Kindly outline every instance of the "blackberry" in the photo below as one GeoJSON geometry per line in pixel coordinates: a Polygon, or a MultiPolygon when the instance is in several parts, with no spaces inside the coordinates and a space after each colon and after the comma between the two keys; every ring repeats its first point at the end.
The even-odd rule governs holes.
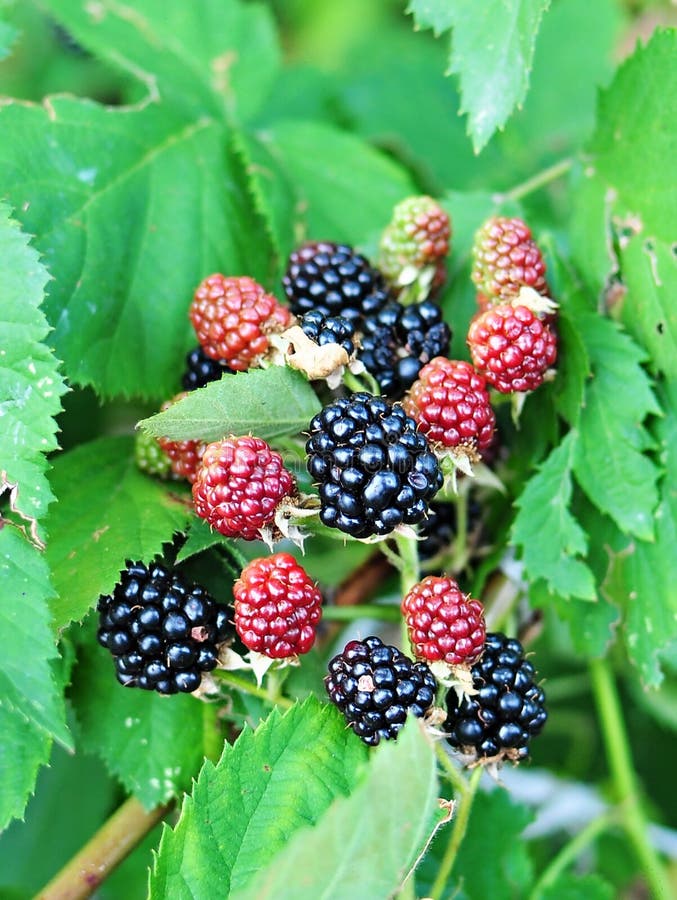
{"type": "Polygon", "coordinates": [[[361,392],[332,402],[313,418],[309,427],[310,436],[306,446],[308,472],[318,485],[321,504],[320,519],[327,527],[334,527],[357,538],[388,534],[401,524],[413,525],[425,519],[429,502],[442,486],[443,478],[438,461],[430,449],[426,437],[417,431],[415,423],[399,404],[392,404],[383,398],[361,392]]]}
{"type": "Polygon", "coordinates": [[[436,303],[428,300],[405,307],[396,301],[389,302],[374,316],[365,319],[363,335],[361,339],[362,348],[358,356],[367,370],[377,381],[383,394],[393,398],[400,398],[415,381],[422,367],[436,356],[445,356],[449,350],[451,335],[450,327],[443,321],[442,311],[436,303]]]}
{"type": "Polygon", "coordinates": [[[218,646],[235,635],[232,607],[217,603],[202,586],[185,584],[180,575],[158,562],[148,564],[128,560],[111,595],[101,595],[98,602],[99,624],[97,639],[113,655],[117,678],[122,685],[157,691],[162,694],[194,691],[199,687],[203,673],[214,668],[218,660],[218,646]]]}
{"type": "Polygon", "coordinates": [[[377,636],[370,636],[362,641],[354,640],[348,643],[342,652],[330,660],[325,686],[330,699],[343,714],[357,736],[370,746],[375,746],[382,740],[395,739],[405,722],[408,711],[419,718],[433,705],[437,687],[435,678],[425,663],[412,661],[395,647],[386,645],[377,636]]]}
{"type": "Polygon", "coordinates": [[[182,386],[185,391],[190,391],[200,388],[213,381],[219,380],[224,373],[232,373],[232,371],[224,361],[212,359],[205,354],[200,345],[187,354],[185,359],[186,369],[182,377],[182,386]]]}
{"type": "Polygon", "coordinates": [[[378,311],[390,298],[383,275],[349,245],[326,242],[308,242],[291,254],[282,283],[293,312],[300,316],[314,309],[328,316],[342,316],[354,321],[378,311]]]}
{"type": "Polygon", "coordinates": [[[320,346],[331,344],[338,344],[345,350],[349,357],[353,356],[355,349],[354,337],[355,333],[355,323],[342,316],[328,316],[316,309],[305,314],[300,321],[300,327],[307,336],[320,346]]]}
{"type": "Polygon", "coordinates": [[[444,727],[449,734],[448,741],[452,746],[466,752],[474,752],[478,759],[502,757],[517,761],[527,756],[529,740],[541,731],[547,719],[544,691],[534,682],[535,671],[531,662],[525,659],[524,650],[520,642],[501,633],[489,633],[486,637],[484,652],[480,660],[471,669],[473,685],[479,692],[471,696],[465,695],[460,703],[456,692],[450,691],[447,698],[448,717],[444,727]]]}

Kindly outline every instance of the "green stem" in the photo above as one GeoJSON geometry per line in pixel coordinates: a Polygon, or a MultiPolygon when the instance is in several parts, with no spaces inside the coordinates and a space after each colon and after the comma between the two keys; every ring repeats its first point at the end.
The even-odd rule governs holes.
{"type": "Polygon", "coordinates": [[[546,185],[568,173],[573,166],[575,161],[574,157],[568,157],[548,167],[505,193],[496,195],[494,199],[497,203],[501,203],[518,200],[540,189],[546,185]]]}
{"type": "Polygon", "coordinates": [[[455,574],[461,572],[465,567],[468,559],[467,540],[468,512],[468,502],[467,491],[460,491],[455,500],[456,506],[456,522],[457,530],[452,551],[452,566],[455,574]]]}
{"type": "Polygon", "coordinates": [[[231,686],[242,692],[258,698],[270,705],[277,705],[286,709],[293,707],[293,701],[283,696],[278,696],[274,700],[269,696],[268,691],[252,683],[233,672],[220,669],[216,669],[211,673],[218,678],[221,682],[231,686]]]}
{"type": "Polygon", "coordinates": [[[472,773],[465,793],[459,801],[458,811],[451,830],[449,842],[432,887],[430,893],[431,900],[440,900],[456,860],[459,848],[465,835],[474,800],[483,770],[479,765],[472,773]]]}
{"type": "MultiPolygon", "coordinates": [[[[414,537],[409,538],[401,535],[396,535],[396,542],[401,563],[400,570],[401,598],[404,598],[409,591],[420,579],[420,562],[418,554],[417,542],[414,537]]],[[[406,623],[402,617],[401,624],[401,645],[405,652],[411,652],[411,645],[406,623]]]]}
{"type": "Polygon", "coordinates": [[[83,900],[91,895],[98,887],[146,835],[172,808],[173,802],[147,812],[138,800],[130,798],[122,805],[79,852],[72,858],[36,896],[36,900],[83,900]]]}
{"type": "Polygon", "coordinates": [[[564,846],[545,869],[531,891],[529,900],[537,900],[547,888],[553,885],[559,877],[575,860],[587,846],[591,843],[614,822],[615,815],[608,811],[592,820],[568,842],[564,846]]]}
{"type": "Polygon", "coordinates": [[[384,621],[393,622],[399,622],[401,618],[401,613],[398,606],[393,605],[375,604],[363,604],[356,606],[330,606],[324,607],[322,616],[324,621],[351,621],[358,618],[371,618],[384,621]]]}
{"type": "Polygon", "coordinates": [[[454,765],[442,746],[439,742],[435,742],[434,749],[439,762],[444,770],[456,794],[463,796],[467,793],[468,788],[468,784],[466,780],[460,772],[454,765]]]}
{"type": "Polygon", "coordinates": [[[643,874],[655,900],[668,900],[670,893],[662,865],[648,837],[648,823],[641,804],[619,697],[613,675],[606,660],[591,660],[590,665],[591,680],[603,736],[621,822],[634,849],[643,874]]]}

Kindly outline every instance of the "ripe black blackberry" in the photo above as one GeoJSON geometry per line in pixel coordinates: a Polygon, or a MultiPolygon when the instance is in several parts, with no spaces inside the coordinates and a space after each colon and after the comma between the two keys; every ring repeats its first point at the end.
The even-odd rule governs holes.
{"type": "Polygon", "coordinates": [[[393,398],[400,398],[417,378],[421,368],[434,357],[448,355],[451,336],[451,330],[444,321],[440,307],[430,299],[406,307],[395,301],[388,302],[376,315],[365,318],[359,358],[365,367],[376,379],[383,394],[393,398]]]}
{"type": "Polygon", "coordinates": [[[187,354],[185,359],[186,369],[182,377],[182,386],[184,390],[189,391],[202,387],[209,383],[220,379],[223,374],[232,372],[225,362],[221,362],[206,356],[200,345],[187,354]]]}
{"type": "Polygon", "coordinates": [[[405,722],[408,712],[421,718],[434,702],[437,687],[435,678],[425,663],[412,661],[395,647],[386,645],[375,635],[361,641],[355,640],[348,643],[342,652],[330,661],[325,686],[330,699],[344,715],[348,724],[367,745],[374,746],[382,740],[395,739],[405,722]]]}
{"type": "Polygon", "coordinates": [[[429,503],[442,485],[443,478],[438,461],[430,449],[426,438],[417,431],[415,423],[399,404],[391,404],[383,398],[360,392],[349,397],[334,400],[312,419],[309,428],[310,437],[306,445],[308,472],[318,485],[321,504],[320,518],[323,523],[358,538],[389,534],[399,525],[413,525],[425,519],[429,503]]]}
{"type": "Polygon", "coordinates": [[[112,594],[100,596],[97,607],[99,614],[98,642],[114,656],[117,679],[122,685],[157,691],[162,694],[194,691],[199,687],[203,673],[217,666],[218,646],[235,635],[232,607],[217,603],[202,586],[186,584],[179,575],[158,562],[149,564],[128,561],[112,594]]]}
{"type": "Polygon", "coordinates": [[[312,310],[304,315],[299,323],[302,330],[308,337],[320,346],[324,346],[328,344],[339,344],[351,358],[355,351],[354,337],[355,333],[355,323],[342,316],[328,316],[318,310],[312,310]]]}
{"type": "Polygon", "coordinates": [[[529,740],[541,731],[547,719],[544,691],[534,682],[535,672],[533,665],[526,659],[521,643],[501,633],[489,633],[486,637],[485,649],[481,658],[471,669],[473,685],[479,692],[459,702],[456,692],[450,691],[447,698],[448,717],[443,728],[449,733],[448,742],[454,747],[476,755],[479,760],[498,757],[519,761],[527,756],[529,740]]]}
{"type": "Polygon", "coordinates": [[[342,316],[354,321],[377,312],[390,298],[383,275],[349,245],[326,242],[308,242],[291,254],[286,272],[282,280],[284,289],[292,310],[298,317],[312,310],[316,310],[327,316],[342,316]]]}

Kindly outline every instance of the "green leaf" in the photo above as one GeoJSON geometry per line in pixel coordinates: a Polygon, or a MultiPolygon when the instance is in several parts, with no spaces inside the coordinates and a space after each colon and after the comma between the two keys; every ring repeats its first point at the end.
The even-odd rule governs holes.
{"type": "Polygon", "coordinates": [[[572,491],[571,469],[578,435],[573,431],[568,434],[557,448],[552,451],[537,473],[529,481],[515,504],[519,511],[512,528],[511,542],[522,549],[522,556],[528,575],[534,579],[542,578],[546,580],[552,592],[563,597],[572,596],[595,601],[596,594],[593,574],[582,559],[587,551],[587,536],[569,510],[572,491]]]}
{"type": "Polygon", "coordinates": [[[34,897],[64,863],[80,850],[102,824],[119,801],[119,787],[108,777],[100,761],[88,755],[67,753],[60,748],[54,747],[48,766],[42,769],[38,778],[35,794],[26,810],[24,821],[14,823],[0,835],[0,895],[6,900],[11,896],[34,897]],[[40,845],[40,853],[34,851],[40,845]]]}
{"type": "Polygon", "coordinates": [[[57,447],[55,417],[61,409],[60,397],[67,391],[58,370],[58,362],[44,342],[50,329],[40,307],[49,275],[39,259],[39,255],[11,217],[7,204],[0,203],[0,256],[3,261],[3,274],[0,283],[0,317],[3,337],[0,355],[0,495],[9,490],[11,509],[28,523],[31,537],[38,546],[44,544],[38,528],[38,520],[43,518],[53,497],[45,473],[47,466],[45,454],[57,447]]]}
{"type": "Polygon", "coordinates": [[[117,682],[112,658],[108,652],[97,644],[93,627],[84,628],[78,663],[74,671],[71,698],[76,713],[79,747],[102,758],[107,768],[147,809],[166,801],[188,787],[192,778],[196,776],[212,738],[208,731],[214,727],[210,717],[205,721],[206,705],[193,697],[180,694],[168,697],[138,689],[124,687],[117,682]]]}
{"type": "Polygon", "coordinates": [[[300,829],[264,870],[260,872],[241,890],[233,894],[233,900],[286,900],[315,900],[320,896],[329,900],[356,897],[391,897],[402,884],[411,868],[424,849],[442,816],[439,806],[435,756],[430,743],[417,723],[411,722],[398,737],[397,741],[384,744],[374,753],[364,780],[349,797],[336,799],[313,828],[300,829]]]}
{"type": "Polygon", "coordinates": [[[58,596],[53,599],[52,608],[55,626],[60,629],[73,620],[80,620],[96,602],[100,594],[109,592],[115,584],[127,558],[149,561],[176,532],[184,529],[192,514],[186,499],[179,495],[180,487],[170,488],[141,473],[136,467],[133,455],[133,439],[126,437],[105,437],[78,447],[55,458],[50,482],[60,501],[51,509],[47,524],[52,537],[47,548],[47,555],[53,574],[53,583],[58,596]]]}
{"type": "Polygon", "coordinates": [[[276,710],[253,732],[246,727],[233,746],[227,745],[217,765],[205,764],[190,796],[184,802],[179,821],[173,830],[165,828],[151,881],[150,897],[182,899],[210,895],[229,896],[242,888],[283,849],[296,829],[314,824],[337,796],[348,794],[366,757],[366,747],[345,725],[345,721],[335,708],[311,698],[282,715],[276,710]]]}
{"type": "Polygon", "coordinates": [[[393,206],[407,196],[418,192],[414,183],[405,170],[385,155],[353,135],[328,125],[307,121],[290,120],[277,123],[257,136],[270,155],[278,161],[281,169],[296,189],[299,221],[296,227],[305,229],[308,237],[357,244],[366,241],[372,232],[380,232],[390,220],[393,206]]]}
{"type": "Polygon", "coordinates": [[[226,4],[213,0],[196,0],[190,4],[166,3],[161,0],[136,0],[132,5],[105,0],[95,9],[82,4],[79,0],[47,0],[46,7],[86,47],[113,65],[141,78],[159,97],[192,113],[218,117],[236,114],[242,119],[255,114],[273,84],[278,71],[280,53],[270,12],[263,4],[247,4],[231,0],[226,4]]]}
{"type": "Polygon", "coordinates": [[[18,35],[17,29],[7,22],[1,19],[0,20],[0,61],[4,59],[10,55],[14,43],[18,35]]]}
{"type": "Polygon", "coordinates": [[[53,276],[44,310],[54,329],[53,340],[71,381],[93,385],[101,395],[125,394],[165,399],[175,393],[182,357],[194,340],[186,313],[199,280],[216,271],[249,275],[262,281],[276,270],[275,254],[251,202],[241,159],[233,152],[226,126],[216,118],[183,118],[178,107],[157,103],[116,109],[66,97],[53,97],[43,106],[9,103],[0,107],[0,128],[13,139],[1,142],[0,155],[4,189],[25,228],[36,235],[35,246],[42,252],[53,276]]]}
{"type": "Polygon", "coordinates": [[[645,47],[639,44],[636,51],[619,69],[610,88],[600,96],[597,129],[587,150],[584,176],[575,195],[572,240],[575,259],[591,285],[607,300],[628,330],[650,352],[655,366],[674,378],[677,371],[677,319],[671,299],[677,284],[677,262],[671,249],[674,238],[674,209],[677,202],[677,189],[667,161],[677,156],[677,139],[673,125],[677,114],[677,68],[674,64],[677,42],[675,31],[657,29],[645,47]]]}
{"type": "Polygon", "coordinates": [[[6,523],[0,530],[0,582],[3,588],[3,599],[0,605],[0,639],[3,649],[0,658],[0,804],[0,831],[13,818],[21,816],[34,786],[39,767],[48,761],[52,736],[68,749],[72,749],[72,741],[66,726],[63,700],[50,666],[57,653],[50,625],[47,603],[53,592],[49,582],[49,572],[43,555],[18,528],[6,523]]]}
{"type": "MultiPolygon", "coordinates": [[[[463,900],[513,900],[518,897],[527,897],[532,875],[532,865],[522,833],[534,816],[527,807],[513,801],[506,790],[498,789],[490,792],[479,791],[474,801],[465,837],[460,847],[445,897],[457,896],[463,900]]],[[[448,833],[442,831],[436,839],[417,873],[417,896],[426,896],[437,872],[449,839],[448,833]]]]}
{"type": "Polygon", "coordinates": [[[658,423],[657,431],[660,442],[661,454],[665,461],[665,474],[660,484],[660,502],[655,514],[655,543],[633,541],[611,558],[605,589],[613,598],[625,606],[624,637],[629,658],[637,666],[644,685],[658,687],[663,679],[660,661],[660,652],[677,639],[677,556],[674,551],[677,544],[677,389],[673,386],[663,392],[667,415],[658,423]]]}
{"type": "MultiPolygon", "coordinates": [[[[586,658],[604,656],[615,640],[617,629],[621,621],[621,610],[605,596],[602,589],[595,603],[573,597],[564,598],[552,594],[545,580],[533,581],[529,586],[529,599],[532,606],[548,611],[555,611],[557,618],[567,622],[572,645],[577,653],[586,658]]],[[[602,581],[604,574],[600,575],[595,571],[598,583],[602,581]]]]}
{"type": "Polygon", "coordinates": [[[579,423],[579,439],[576,444],[574,467],[576,479],[594,504],[612,517],[620,529],[643,540],[652,540],[654,532],[654,514],[658,501],[656,483],[659,473],[657,467],[643,452],[653,445],[643,423],[649,414],[660,415],[660,409],[652,392],[650,382],[640,365],[645,356],[638,346],[612,322],[599,316],[589,315],[578,319],[592,363],[593,377],[589,383],[579,423]]]}
{"type": "Polygon", "coordinates": [[[458,74],[462,99],[461,113],[468,113],[468,130],[476,153],[480,152],[496,130],[503,127],[515,107],[520,107],[526,96],[533,60],[536,38],[543,14],[549,5],[549,0],[515,0],[510,4],[497,0],[489,0],[480,6],[470,0],[456,0],[453,4],[445,0],[412,0],[408,9],[414,16],[417,26],[434,28],[436,33],[453,27],[452,45],[448,72],[458,74]]]}
{"type": "Polygon", "coordinates": [[[252,433],[266,440],[271,440],[305,430],[312,418],[321,408],[316,395],[303,375],[288,367],[275,366],[265,370],[252,370],[223,378],[189,394],[166,410],[139,423],[144,430],[155,436],[166,436],[174,440],[193,439],[216,441],[228,435],[240,436],[252,433]]]}

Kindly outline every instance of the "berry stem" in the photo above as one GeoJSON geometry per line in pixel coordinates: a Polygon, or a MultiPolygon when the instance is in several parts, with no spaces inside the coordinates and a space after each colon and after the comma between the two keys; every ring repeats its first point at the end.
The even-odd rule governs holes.
{"type": "Polygon", "coordinates": [[[451,760],[441,743],[436,741],[434,747],[437,758],[443,769],[456,794],[463,796],[467,793],[468,787],[467,781],[451,760]]]}
{"type": "Polygon", "coordinates": [[[593,842],[597,837],[614,823],[616,817],[611,811],[606,811],[602,814],[594,818],[570,840],[562,848],[545,869],[532,889],[529,900],[539,900],[546,888],[551,887],[565,870],[571,865],[587,846],[593,842]]]}
{"type": "Polygon", "coordinates": [[[268,691],[255,685],[231,671],[227,671],[216,669],[212,672],[221,682],[231,686],[242,692],[254,697],[258,698],[270,705],[276,705],[286,709],[293,707],[293,701],[283,696],[278,696],[273,700],[269,695],[268,691]]]}
{"type": "Polygon", "coordinates": [[[335,606],[323,607],[322,619],[326,621],[352,621],[359,618],[369,618],[389,622],[399,622],[401,618],[401,613],[398,607],[394,605],[376,604],[362,604],[355,606],[335,606]]]}
{"type": "Polygon", "coordinates": [[[629,840],[632,845],[654,900],[668,900],[670,893],[663,867],[648,837],[648,823],[642,807],[629,744],[616,683],[607,660],[598,659],[590,662],[591,681],[600,722],[620,818],[629,840]]]}
{"type": "Polygon", "coordinates": [[[567,157],[550,166],[506,192],[494,196],[494,200],[497,204],[501,204],[507,201],[516,201],[535,192],[553,181],[563,176],[569,172],[573,166],[575,161],[573,157],[567,157]]]}
{"type": "Polygon", "coordinates": [[[458,851],[465,835],[473,803],[483,771],[482,766],[477,766],[473,771],[468,782],[467,789],[458,802],[458,813],[455,818],[451,831],[449,841],[430,893],[431,900],[441,900],[443,893],[457,857],[458,851]]]}
{"type": "Polygon", "coordinates": [[[203,703],[202,717],[203,721],[203,741],[205,758],[215,763],[217,762],[221,755],[223,748],[224,741],[219,722],[218,711],[218,705],[214,703],[203,703]]]}
{"type": "MultiPolygon", "coordinates": [[[[420,563],[416,539],[396,534],[396,541],[399,558],[401,563],[400,570],[401,597],[403,598],[420,579],[420,563]]],[[[401,622],[401,642],[403,650],[409,655],[412,651],[411,644],[406,623],[402,617],[401,622]]]]}
{"type": "Polygon", "coordinates": [[[172,802],[147,812],[136,798],[132,797],[123,803],[91,839],[54,877],[36,896],[40,900],[79,900],[89,897],[145,836],[174,807],[172,802]]]}

